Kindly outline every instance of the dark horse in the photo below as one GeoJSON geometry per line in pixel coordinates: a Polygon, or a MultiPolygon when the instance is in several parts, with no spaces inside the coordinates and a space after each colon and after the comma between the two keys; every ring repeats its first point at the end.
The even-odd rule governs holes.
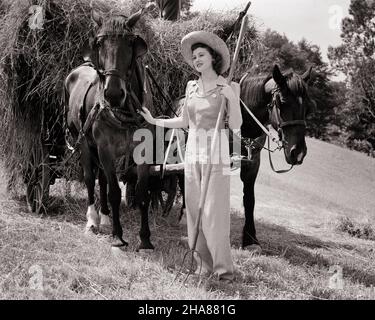
{"type": "MultiPolygon", "coordinates": [[[[133,33],[132,29],[142,14],[142,9],[128,18],[124,16],[114,16],[105,20],[93,10],[92,17],[96,27],[94,36],[84,53],[85,59],[91,61],[80,66],[72,71],[65,80],[66,118],[68,128],[73,137],[79,141],[80,159],[84,173],[84,179],[88,192],[87,231],[110,227],[108,199],[112,210],[112,246],[120,247],[128,245],[123,238],[123,233],[119,217],[119,208],[121,200],[121,193],[116,173],[116,159],[125,154],[132,159],[133,151],[140,142],[134,142],[133,134],[142,124],[137,111],[141,106],[146,96],[143,90],[144,73],[137,59],[147,52],[147,46],[144,40],[133,33]],[[100,193],[100,214],[98,215],[94,206],[94,195],[95,179],[98,174],[100,193]]],[[[148,219],[149,194],[147,190],[149,174],[149,164],[137,164],[136,169],[137,174],[136,189],[136,203],[141,214],[140,245],[139,249],[154,249],[150,241],[150,233],[148,219]]]]}
{"type": "MultiPolygon", "coordinates": [[[[311,68],[301,76],[293,72],[289,72],[283,75],[276,64],[271,76],[263,76],[253,77],[248,74],[241,79],[241,99],[263,125],[271,124],[278,133],[284,152],[286,162],[292,165],[301,165],[307,152],[305,137],[306,126],[305,117],[315,109],[315,103],[309,96],[307,83],[311,75],[311,68]]],[[[241,154],[249,160],[241,162],[241,179],[243,183],[243,201],[245,212],[245,224],[243,229],[242,248],[259,248],[254,221],[254,206],[255,202],[254,187],[260,164],[260,154],[266,140],[266,135],[242,105],[241,107],[243,120],[241,130],[242,139],[241,148],[241,154]],[[245,143],[247,139],[250,143],[245,143]]]]}

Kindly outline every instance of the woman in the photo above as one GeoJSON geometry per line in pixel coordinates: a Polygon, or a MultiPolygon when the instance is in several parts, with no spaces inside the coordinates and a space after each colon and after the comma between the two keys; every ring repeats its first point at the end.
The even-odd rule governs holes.
{"type": "Polygon", "coordinates": [[[189,81],[186,88],[186,96],[182,116],[176,118],[164,120],[154,119],[146,107],[141,114],[149,123],[168,128],[184,128],[189,127],[189,133],[186,150],[184,170],[185,178],[185,192],[189,246],[193,247],[195,222],[198,217],[199,208],[198,207],[203,185],[202,181],[208,166],[206,162],[210,160],[213,164],[203,210],[196,248],[202,260],[202,268],[205,273],[215,273],[221,281],[233,281],[233,265],[230,248],[230,202],[229,145],[227,136],[222,133],[225,128],[224,116],[220,121],[218,138],[212,154],[211,153],[212,132],[215,127],[222,102],[222,99],[226,99],[226,116],[230,129],[238,131],[242,123],[239,99],[239,84],[233,83],[229,86],[221,74],[228,70],[230,63],[230,54],[225,42],[215,35],[204,31],[198,31],[187,34],[181,41],[182,54],[186,62],[200,74],[199,80],[189,81]]]}

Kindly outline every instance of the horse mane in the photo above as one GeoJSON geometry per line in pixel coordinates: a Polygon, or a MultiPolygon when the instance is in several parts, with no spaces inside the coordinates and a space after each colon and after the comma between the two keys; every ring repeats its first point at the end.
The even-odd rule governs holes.
{"type": "MultiPolygon", "coordinates": [[[[265,85],[272,77],[272,75],[258,75],[256,76],[248,76],[244,78],[242,85],[242,89],[243,99],[249,102],[249,107],[256,108],[264,103],[267,97],[264,89],[265,85]]],[[[305,98],[309,98],[308,93],[307,85],[300,75],[299,75],[290,69],[282,73],[286,79],[288,87],[291,93],[295,96],[300,96],[305,98]]]]}
{"type": "Polygon", "coordinates": [[[128,17],[127,17],[123,15],[115,15],[117,16],[112,16],[107,19],[104,19],[103,23],[100,29],[100,33],[118,33],[131,32],[131,31],[127,25],[127,23],[128,17]]]}
{"type": "Polygon", "coordinates": [[[307,85],[300,75],[297,74],[291,70],[289,70],[286,72],[282,74],[286,77],[288,87],[292,94],[296,96],[307,97],[307,85]]]}
{"type": "Polygon", "coordinates": [[[248,102],[250,108],[256,108],[264,103],[266,97],[266,93],[264,89],[265,84],[273,77],[269,75],[259,75],[257,76],[250,76],[252,77],[247,76],[243,81],[241,85],[243,88],[241,91],[243,100],[248,102]]]}

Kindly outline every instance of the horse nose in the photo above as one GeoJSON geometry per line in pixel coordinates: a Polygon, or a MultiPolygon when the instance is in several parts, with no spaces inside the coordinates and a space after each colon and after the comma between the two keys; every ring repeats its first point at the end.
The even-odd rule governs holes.
{"type": "Polygon", "coordinates": [[[124,101],[126,97],[126,93],[122,86],[122,84],[119,78],[117,77],[112,76],[108,76],[105,83],[104,90],[104,98],[111,106],[115,106],[120,107],[124,101]]]}
{"type": "Polygon", "coordinates": [[[303,160],[305,156],[305,153],[304,148],[303,148],[299,150],[298,149],[296,145],[293,145],[290,151],[290,159],[292,164],[294,165],[299,164],[297,165],[302,164],[303,160]]]}
{"type": "Polygon", "coordinates": [[[125,98],[125,91],[121,88],[111,88],[109,87],[104,90],[104,98],[108,101],[123,101],[121,100],[125,98]]]}

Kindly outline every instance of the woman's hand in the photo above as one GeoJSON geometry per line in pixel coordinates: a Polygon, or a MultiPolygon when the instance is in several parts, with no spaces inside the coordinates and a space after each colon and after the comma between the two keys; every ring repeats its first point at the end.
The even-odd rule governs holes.
{"type": "Polygon", "coordinates": [[[236,100],[236,96],[231,86],[229,85],[223,85],[221,90],[220,93],[226,97],[229,101],[234,101],[236,100]]]}
{"type": "Polygon", "coordinates": [[[146,107],[142,107],[142,110],[144,111],[139,111],[139,115],[140,113],[148,123],[155,125],[155,120],[153,116],[152,116],[150,112],[146,107]]]}
{"type": "Polygon", "coordinates": [[[231,171],[237,170],[237,169],[241,168],[241,160],[244,158],[240,155],[236,154],[232,154],[230,158],[230,165],[231,171]]]}

